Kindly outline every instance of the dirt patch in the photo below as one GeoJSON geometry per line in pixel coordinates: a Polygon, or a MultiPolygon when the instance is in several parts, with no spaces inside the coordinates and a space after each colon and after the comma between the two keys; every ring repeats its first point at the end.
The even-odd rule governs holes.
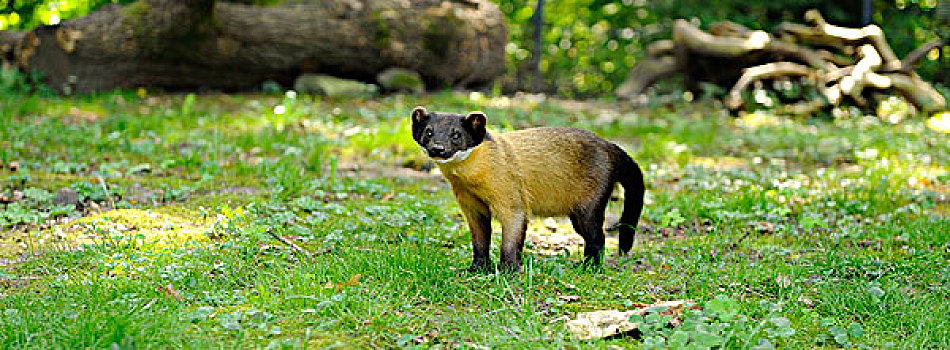
{"type": "Polygon", "coordinates": [[[0,276],[0,298],[2,298],[12,294],[17,290],[28,286],[35,281],[41,278],[32,276],[20,277],[12,277],[0,276]]]}
{"type": "Polygon", "coordinates": [[[338,168],[342,175],[346,177],[361,178],[383,177],[386,178],[400,178],[416,180],[444,181],[441,175],[436,171],[417,170],[403,167],[370,164],[352,163],[344,163],[338,168]]]}
{"type": "Polygon", "coordinates": [[[226,188],[199,193],[199,194],[204,195],[254,195],[260,193],[261,191],[260,189],[252,187],[226,187],[226,188]]]}

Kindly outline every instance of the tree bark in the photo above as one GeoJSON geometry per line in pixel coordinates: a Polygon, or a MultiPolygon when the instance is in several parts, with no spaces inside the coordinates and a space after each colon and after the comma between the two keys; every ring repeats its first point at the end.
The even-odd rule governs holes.
{"type": "MultiPolygon", "coordinates": [[[[408,68],[419,72],[429,85],[437,87],[486,83],[504,72],[504,52],[507,36],[502,13],[489,0],[330,0],[290,1],[274,6],[258,6],[211,0],[141,0],[126,6],[111,5],[80,18],[52,26],[42,26],[17,38],[12,54],[21,70],[41,72],[49,86],[61,92],[89,92],[146,86],[177,90],[209,89],[231,91],[254,89],[268,78],[289,86],[301,73],[319,73],[370,81],[382,70],[392,67],[408,68]]],[[[10,40],[11,35],[0,35],[0,45],[10,40]]]]}
{"type": "Polygon", "coordinates": [[[14,49],[23,38],[25,34],[24,32],[14,31],[0,31],[0,61],[11,64],[15,61],[14,53],[14,49]]]}

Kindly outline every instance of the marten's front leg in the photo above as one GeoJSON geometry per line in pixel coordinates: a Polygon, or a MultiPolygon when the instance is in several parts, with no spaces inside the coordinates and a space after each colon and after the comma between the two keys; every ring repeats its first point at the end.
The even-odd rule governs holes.
{"type": "Polygon", "coordinates": [[[493,270],[489,256],[491,243],[491,225],[490,220],[491,216],[488,207],[484,204],[469,197],[464,201],[459,198],[463,214],[470,229],[473,252],[473,261],[469,270],[473,272],[487,272],[493,270]]]}
{"type": "Polygon", "coordinates": [[[507,271],[516,272],[521,271],[522,263],[522,259],[521,255],[523,248],[528,221],[528,213],[524,207],[503,207],[492,211],[502,224],[502,240],[500,264],[502,269],[507,271]]]}

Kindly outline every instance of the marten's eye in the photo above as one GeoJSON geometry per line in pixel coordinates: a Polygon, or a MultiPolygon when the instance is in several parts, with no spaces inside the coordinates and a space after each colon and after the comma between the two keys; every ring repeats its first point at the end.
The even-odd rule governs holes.
{"type": "Polygon", "coordinates": [[[452,133],[452,138],[454,141],[458,141],[461,140],[462,136],[460,132],[456,131],[452,133]]]}
{"type": "Polygon", "coordinates": [[[432,137],[433,136],[433,132],[431,128],[427,128],[425,131],[425,135],[428,137],[432,137]]]}

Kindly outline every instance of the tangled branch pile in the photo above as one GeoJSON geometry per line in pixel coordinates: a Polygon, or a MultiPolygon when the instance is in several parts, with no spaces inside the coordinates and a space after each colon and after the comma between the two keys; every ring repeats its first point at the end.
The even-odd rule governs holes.
{"type": "Polygon", "coordinates": [[[671,40],[656,41],[647,48],[647,56],[633,68],[627,80],[618,90],[619,97],[634,99],[661,78],[675,74],[681,74],[688,90],[696,92],[701,91],[699,81],[709,82],[729,90],[723,101],[730,110],[737,110],[745,106],[744,92],[750,86],[765,81],[790,82],[798,78],[817,93],[797,95],[798,100],[783,107],[782,113],[808,114],[830,105],[836,106],[846,101],[865,109],[874,107],[874,103],[886,94],[896,92],[923,112],[946,108],[946,102],[943,96],[913,71],[913,67],[930,51],[943,45],[940,41],[928,43],[908,54],[903,60],[899,59],[886,41],[882,30],[877,25],[869,25],[859,29],[842,27],[828,24],[816,9],[805,13],[806,25],[784,22],[771,34],[757,30],[751,30],[738,24],[726,21],[712,24],[707,32],[684,20],[676,20],[671,40]]]}

